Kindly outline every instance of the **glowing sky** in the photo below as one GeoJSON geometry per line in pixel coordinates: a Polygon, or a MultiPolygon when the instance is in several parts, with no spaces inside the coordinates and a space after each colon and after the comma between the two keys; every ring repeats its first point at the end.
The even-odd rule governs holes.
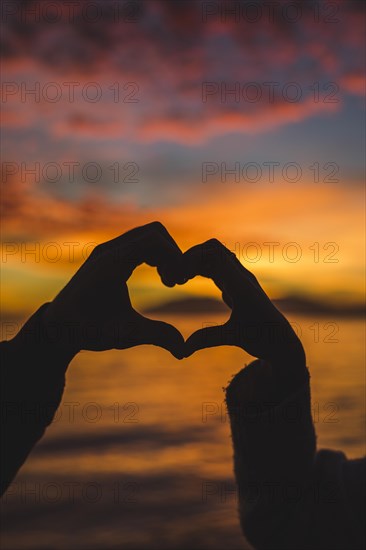
{"type": "MultiPolygon", "coordinates": [[[[5,311],[28,311],[54,295],[80,263],[83,245],[108,239],[134,226],[159,218],[184,248],[215,235],[238,252],[275,295],[294,293],[357,301],[363,289],[364,65],[364,22],[362,2],[335,2],[332,10],[329,2],[291,2],[299,8],[286,9],[287,2],[279,2],[275,18],[270,17],[264,2],[253,2],[263,11],[256,21],[254,12],[245,11],[245,2],[233,2],[235,12],[225,14],[224,2],[165,2],[153,0],[129,4],[133,12],[115,11],[117,2],[75,2],[72,11],[68,3],[53,2],[46,12],[47,2],[4,2],[2,77],[2,199],[3,279],[6,284],[5,311]],[[287,245],[295,242],[302,255],[298,262],[289,261],[297,251],[287,245]],[[268,254],[269,242],[277,243],[273,262],[268,254]],[[246,246],[254,241],[262,256],[254,263],[255,249],[246,246]],[[75,260],[70,262],[70,242],[75,243],[75,260]],[[223,167],[237,172],[225,175],[223,167]],[[208,3],[216,9],[207,12],[208,3]],[[37,254],[25,254],[33,248],[37,254]]],[[[136,288],[154,284],[150,274],[141,269],[136,288]]],[[[211,287],[199,287],[209,294],[211,287]]]]}

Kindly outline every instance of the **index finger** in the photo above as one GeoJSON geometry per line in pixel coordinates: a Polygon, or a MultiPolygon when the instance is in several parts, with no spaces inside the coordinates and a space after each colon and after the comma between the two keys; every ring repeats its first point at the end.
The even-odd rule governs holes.
{"type": "Polygon", "coordinates": [[[153,223],[134,229],[113,240],[106,243],[100,247],[103,255],[113,261],[123,276],[126,281],[137,266],[145,263],[151,266],[157,267],[163,283],[173,287],[176,281],[176,266],[182,255],[182,253],[178,246],[163,225],[158,222],[153,223]]]}
{"type": "Polygon", "coordinates": [[[239,292],[243,293],[247,289],[248,292],[253,291],[253,287],[261,288],[253,274],[242,265],[235,255],[216,239],[212,239],[201,244],[194,246],[182,255],[182,269],[186,277],[190,279],[198,275],[211,278],[221,291],[226,292],[230,297],[234,298],[239,292]]]}
{"type": "Polygon", "coordinates": [[[162,223],[155,221],[132,229],[115,238],[100,244],[96,247],[94,256],[104,253],[129,244],[137,239],[144,236],[152,231],[160,233],[169,243],[179,251],[181,250],[173,238],[162,223]]]}

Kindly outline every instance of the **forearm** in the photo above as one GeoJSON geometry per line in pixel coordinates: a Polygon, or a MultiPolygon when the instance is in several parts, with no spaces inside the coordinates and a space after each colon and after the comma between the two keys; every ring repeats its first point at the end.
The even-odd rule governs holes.
{"type": "Polygon", "coordinates": [[[303,506],[306,486],[310,479],[315,451],[315,435],[310,410],[310,400],[309,377],[292,393],[285,395],[274,380],[273,375],[275,370],[271,364],[258,360],[249,365],[235,376],[227,389],[226,398],[230,419],[234,453],[234,467],[239,495],[241,524],[245,535],[255,547],[262,548],[266,537],[276,542],[276,534],[286,530],[281,527],[283,521],[288,522],[291,514],[295,514],[295,503],[286,497],[292,496],[294,491],[301,496],[296,502],[296,506],[303,506]]]}
{"type": "MultiPolygon", "coordinates": [[[[308,371],[306,365],[306,360],[305,351],[301,342],[288,321],[277,309],[276,311],[277,321],[261,320],[258,323],[258,353],[257,357],[262,360],[262,363],[267,365],[267,371],[271,373],[271,393],[273,398],[278,401],[282,401],[292,394],[300,387],[308,381],[308,371]]],[[[256,375],[256,391],[260,394],[264,391],[264,387],[261,383],[259,374],[257,370],[256,375]]],[[[276,309],[271,304],[270,308],[276,309]]]]}
{"type": "Polygon", "coordinates": [[[306,364],[306,358],[304,350],[300,341],[298,340],[284,350],[284,353],[273,359],[270,364],[271,368],[273,384],[273,392],[276,400],[280,402],[292,395],[300,388],[309,382],[309,373],[306,364]]]}
{"type": "Polygon", "coordinates": [[[1,494],[4,492],[36,443],[42,436],[47,426],[51,423],[62,397],[64,386],[66,369],[77,351],[76,347],[64,340],[63,343],[57,342],[57,334],[50,335],[49,327],[44,325],[43,314],[49,304],[45,304],[31,317],[15,337],[11,340],[0,344],[1,356],[1,405],[2,409],[1,430],[1,494]]]}

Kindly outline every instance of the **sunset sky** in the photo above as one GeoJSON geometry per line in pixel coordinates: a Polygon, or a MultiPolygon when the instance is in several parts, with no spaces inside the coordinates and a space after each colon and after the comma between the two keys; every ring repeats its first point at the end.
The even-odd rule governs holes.
{"type": "MultiPolygon", "coordinates": [[[[234,13],[224,12],[229,2],[167,2],[153,0],[134,2],[3,2],[2,108],[2,234],[3,308],[8,317],[27,314],[54,296],[81,263],[84,251],[131,228],[157,219],[164,223],[183,249],[215,236],[237,253],[243,263],[258,276],[272,297],[294,294],[343,303],[360,301],[363,290],[364,248],[364,22],[362,2],[291,2],[279,2],[273,18],[263,2],[256,2],[257,12],[244,9],[246,2],[232,2],[234,13]]],[[[151,270],[140,269],[133,281],[135,301],[140,305],[177,295],[162,288],[151,270]]],[[[211,295],[214,285],[197,281],[178,292],[211,295]]]]}

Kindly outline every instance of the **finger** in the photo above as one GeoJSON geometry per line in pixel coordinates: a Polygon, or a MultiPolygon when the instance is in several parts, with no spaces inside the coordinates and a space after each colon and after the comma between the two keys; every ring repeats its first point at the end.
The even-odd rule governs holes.
{"type": "Polygon", "coordinates": [[[194,332],[187,340],[185,344],[185,357],[188,357],[199,350],[224,345],[236,345],[236,338],[228,323],[223,325],[207,327],[194,332]]]}
{"type": "Polygon", "coordinates": [[[173,326],[162,321],[154,320],[141,316],[136,334],[134,336],[134,345],[149,344],[161,347],[169,351],[175,358],[180,359],[184,358],[184,348],[185,344],[184,339],[180,332],[173,326]]]}
{"type": "Polygon", "coordinates": [[[224,301],[231,302],[240,295],[246,297],[252,294],[254,288],[262,290],[254,275],[242,265],[235,255],[216,239],[212,239],[199,245],[193,247],[183,254],[182,261],[183,268],[188,279],[200,275],[211,278],[218,287],[224,293],[224,301]]]}
{"type": "Polygon", "coordinates": [[[153,222],[137,227],[130,230],[115,238],[105,242],[99,245],[95,249],[97,253],[96,255],[110,251],[116,248],[122,247],[142,237],[152,231],[160,233],[164,237],[170,242],[173,247],[180,251],[179,247],[173,238],[169,233],[165,227],[159,222],[153,222]]]}
{"type": "Polygon", "coordinates": [[[229,306],[228,307],[232,309],[233,305],[233,303],[231,297],[226,293],[228,292],[223,291],[222,294],[222,298],[225,303],[229,306]]]}
{"type": "Polygon", "coordinates": [[[130,274],[140,264],[145,262],[158,268],[158,271],[163,283],[168,286],[174,286],[180,277],[175,266],[178,258],[182,256],[180,248],[164,226],[159,222],[153,222],[133,229],[121,235],[116,238],[101,244],[96,247],[90,257],[90,262],[109,253],[115,259],[120,260],[129,265],[129,270],[130,274]],[[146,246],[150,243],[151,247],[146,246]],[[160,250],[158,245],[160,242],[160,250]]]}
{"type": "MultiPolygon", "coordinates": [[[[148,226],[144,226],[141,231],[132,233],[128,239],[124,239],[122,245],[115,244],[113,247],[104,248],[105,252],[103,258],[111,269],[113,266],[119,270],[124,280],[127,280],[137,266],[146,263],[151,266],[158,267],[161,271],[162,282],[171,286],[176,282],[171,283],[169,277],[165,275],[164,266],[176,265],[181,258],[182,254],[178,246],[165,236],[164,232],[161,232],[155,224],[151,224],[148,226]]],[[[102,249],[105,245],[101,245],[102,249]]]]}
{"type": "Polygon", "coordinates": [[[173,260],[169,259],[165,262],[164,261],[157,265],[157,270],[160,276],[162,281],[166,286],[173,287],[176,283],[185,282],[180,275],[180,271],[178,267],[179,263],[179,260],[182,256],[182,252],[178,245],[174,239],[170,234],[163,224],[159,222],[153,222],[147,226],[158,232],[172,245],[172,249],[176,249],[178,255],[173,260]]]}

